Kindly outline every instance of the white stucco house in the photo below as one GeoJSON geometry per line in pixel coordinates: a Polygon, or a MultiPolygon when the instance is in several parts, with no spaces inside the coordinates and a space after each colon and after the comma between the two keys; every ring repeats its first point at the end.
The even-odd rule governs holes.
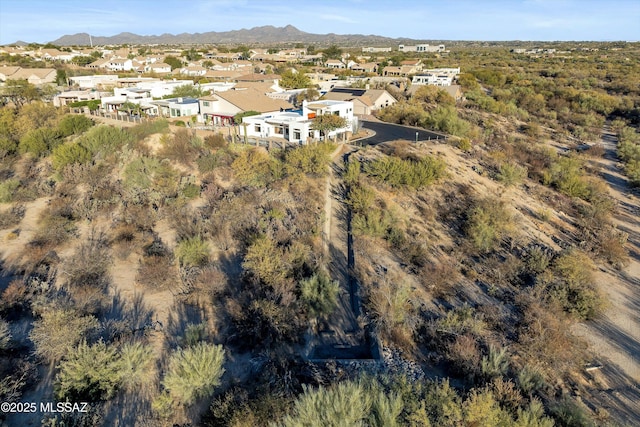
{"type": "Polygon", "coordinates": [[[345,138],[357,129],[357,118],[353,114],[353,102],[322,100],[310,102],[304,100],[302,110],[267,113],[243,118],[243,125],[246,129],[247,136],[261,138],[281,138],[289,142],[304,143],[314,140],[319,140],[322,136],[319,131],[313,128],[314,119],[319,116],[329,114],[337,115],[346,119],[346,126],[328,133],[324,138],[345,138]]]}

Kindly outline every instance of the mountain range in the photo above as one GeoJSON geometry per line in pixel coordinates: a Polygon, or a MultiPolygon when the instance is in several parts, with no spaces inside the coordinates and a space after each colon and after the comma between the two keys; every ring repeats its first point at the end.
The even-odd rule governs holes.
{"type": "Polygon", "coordinates": [[[406,39],[397,39],[375,35],[347,34],[313,34],[302,31],[291,25],[283,27],[276,27],[268,25],[246,29],[219,32],[191,33],[152,35],[145,36],[127,32],[108,37],[91,35],[91,41],[88,33],[80,33],[62,36],[50,43],[61,46],[80,45],[108,45],[131,44],[163,44],[167,45],[190,44],[237,44],[298,43],[363,45],[368,44],[392,44],[412,42],[416,40],[406,39]]]}

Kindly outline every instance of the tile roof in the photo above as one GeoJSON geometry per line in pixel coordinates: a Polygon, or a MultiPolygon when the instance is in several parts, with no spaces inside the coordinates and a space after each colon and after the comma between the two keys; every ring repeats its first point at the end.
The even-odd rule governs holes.
{"type": "Polygon", "coordinates": [[[253,88],[247,88],[249,89],[231,90],[217,93],[213,96],[223,99],[244,111],[257,111],[261,113],[293,108],[293,105],[286,101],[279,99],[274,99],[270,98],[263,93],[253,88]]]}

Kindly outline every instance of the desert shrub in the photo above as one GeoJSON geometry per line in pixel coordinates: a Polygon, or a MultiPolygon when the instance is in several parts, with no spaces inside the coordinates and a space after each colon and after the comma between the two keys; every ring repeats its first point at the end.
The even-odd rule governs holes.
{"type": "Polygon", "coordinates": [[[331,426],[364,426],[371,410],[371,397],[361,384],[353,382],[345,382],[329,387],[321,387],[314,389],[304,386],[304,394],[299,397],[294,404],[293,413],[284,418],[281,423],[275,424],[283,427],[306,426],[310,427],[331,426]]]}
{"type": "Polygon", "coordinates": [[[117,349],[114,345],[108,345],[101,340],[90,346],[85,341],[69,351],[59,365],[59,372],[55,379],[54,389],[56,397],[61,400],[80,401],[88,400],[93,401],[105,400],[114,396],[121,383],[123,371],[117,349]]]}
{"type": "Polygon", "coordinates": [[[452,335],[461,335],[467,333],[477,336],[481,336],[487,328],[487,326],[482,317],[478,315],[475,309],[465,304],[464,306],[447,312],[445,316],[437,320],[435,326],[437,330],[445,332],[452,335]]]}
{"type": "Polygon", "coordinates": [[[21,138],[18,147],[19,153],[29,153],[36,157],[44,155],[61,143],[62,139],[60,132],[58,130],[49,128],[39,128],[37,129],[32,129],[21,138]]]}
{"type": "Polygon", "coordinates": [[[604,299],[595,287],[594,283],[593,272],[595,268],[592,260],[583,251],[571,250],[558,257],[554,262],[553,269],[556,278],[550,285],[549,297],[552,302],[557,304],[569,313],[581,319],[590,319],[596,316],[602,309],[604,305],[604,299]]]}
{"type": "Polygon", "coordinates": [[[528,271],[534,274],[538,274],[543,273],[547,269],[550,264],[552,258],[552,254],[551,254],[540,246],[532,246],[529,250],[525,258],[525,264],[528,271]]]}
{"type": "Polygon", "coordinates": [[[560,157],[552,164],[549,173],[549,182],[562,193],[572,197],[577,197],[585,199],[589,196],[589,190],[588,183],[584,176],[582,160],[572,157],[560,157]]]}
{"type": "Polygon", "coordinates": [[[157,159],[149,157],[140,157],[127,164],[124,171],[125,184],[130,187],[145,189],[151,187],[153,173],[155,173],[159,167],[159,162],[157,159]]]}
{"type": "Polygon", "coordinates": [[[403,282],[397,282],[390,280],[385,280],[376,287],[370,290],[368,297],[368,307],[375,322],[381,332],[386,338],[394,341],[404,347],[413,345],[413,340],[412,336],[417,324],[416,309],[412,302],[410,286],[403,282]]]}
{"type": "Polygon", "coordinates": [[[477,200],[467,215],[465,227],[465,231],[475,248],[481,251],[489,251],[495,248],[496,246],[508,233],[512,224],[512,218],[503,201],[489,198],[477,200]]]}
{"type": "Polygon", "coordinates": [[[506,374],[509,367],[509,363],[506,351],[506,348],[498,349],[490,345],[488,355],[484,356],[481,361],[481,371],[484,377],[489,379],[494,378],[501,377],[506,374]]]}
{"type": "Polygon", "coordinates": [[[282,285],[285,280],[288,273],[289,272],[285,264],[283,251],[276,244],[274,240],[266,236],[262,236],[255,239],[253,243],[248,248],[243,261],[243,268],[251,273],[264,283],[273,287],[278,287],[282,285]]]}
{"type": "Polygon", "coordinates": [[[193,237],[182,240],[178,245],[176,249],[176,254],[181,265],[192,266],[203,266],[208,262],[210,255],[210,249],[206,240],[198,236],[193,237]]]}
{"type": "Polygon", "coordinates": [[[551,413],[561,426],[572,427],[592,427],[596,425],[591,419],[585,407],[572,399],[568,397],[564,397],[563,399],[551,406],[551,413]]]}
{"type": "Polygon", "coordinates": [[[349,186],[354,186],[359,182],[359,178],[361,173],[361,163],[356,159],[352,159],[347,163],[345,172],[343,177],[346,185],[349,186]]]}
{"type": "Polygon", "coordinates": [[[597,254],[608,262],[608,263],[617,268],[622,268],[628,264],[629,260],[629,254],[625,246],[628,239],[628,233],[618,230],[612,226],[605,227],[596,234],[595,239],[597,243],[595,250],[597,254]]]}
{"type": "Polygon", "coordinates": [[[281,165],[279,161],[260,149],[256,148],[251,148],[240,152],[231,165],[237,179],[244,185],[252,187],[263,187],[270,183],[281,175],[281,165]]]}
{"type": "Polygon", "coordinates": [[[399,231],[395,226],[396,220],[390,211],[377,208],[372,208],[364,213],[359,213],[355,214],[352,223],[353,231],[355,235],[364,235],[381,238],[390,239],[390,238],[398,235],[399,231]]]}
{"type": "Polygon", "coordinates": [[[29,335],[30,340],[35,344],[35,354],[44,359],[53,362],[59,360],[83,339],[90,335],[100,324],[94,316],[81,316],[77,313],[70,310],[56,309],[50,309],[43,312],[41,319],[34,322],[33,328],[29,335]]]}
{"type": "Polygon", "coordinates": [[[170,355],[167,371],[162,383],[175,403],[186,405],[191,405],[197,399],[203,397],[209,397],[220,384],[220,379],[225,371],[223,367],[225,352],[221,346],[201,342],[191,347],[177,350],[170,355]]]}
{"type": "Polygon", "coordinates": [[[365,185],[360,185],[352,187],[349,191],[347,202],[355,214],[368,212],[372,206],[375,200],[375,192],[369,187],[365,185]]]}
{"type": "Polygon", "coordinates": [[[535,398],[534,397],[526,408],[518,408],[517,411],[516,425],[526,427],[552,427],[556,424],[553,419],[545,416],[545,411],[543,406],[539,399],[535,398]]]}
{"type": "Polygon", "coordinates": [[[176,284],[178,280],[176,274],[171,257],[164,255],[150,255],[142,257],[136,276],[136,282],[150,289],[159,290],[169,289],[176,284]]]}
{"type": "Polygon", "coordinates": [[[459,117],[456,108],[450,105],[439,106],[429,113],[427,117],[420,123],[421,126],[438,130],[453,135],[463,137],[468,135],[471,128],[470,123],[459,117]]]}
{"type": "Polygon", "coordinates": [[[165,119],[159,118],[161,119],[157,119],[143,122],[127,129],[128,133],[133,136],[136,140],[141,141],[148,136],[158,133],[164,133],[168,131],[169,127],[168,121],[165,119]]]}
{"type": "Polygon", "coordinates": [[[128,131],[110,126],[100,125],[90,129],[77,139],[77,143],[83,146],[90,152],[92,156],[99,158],[105,158],[115,153],[118,153],[123,146],[129,144],[133,141],[133,137],[128,131]]]}
{"type": "Polygon", "coordinates": [[[526,167],[518,165],[514,163],[509,162],[505,162],[500,165],[498,173],[496,177],[498,181],[503,183],[507,187],[511,186],[516,185],[522,182],[527,175],[527,171],[526,167]]]}
{"type": "Polygon", "coordinates": [[[476,390],[472,391],[463,404],[463,416],[465,425],[491,426],[508,425],[512,422],[510,415],[503,409],[499,405],[491,391],[485,389],[480,391],[476,390]]]}
{"type": "Polygon", "coordinates": [[[298,173],[311,174],[309,175],[320,176],[324,175],[328,172],[327,167],[331,161],[329,154],[335,149],[335,145],[331,144],[318,144],[314,145],[305,145],[292,150],[288,150],[285,155],[284,166],[287,173],[291,175],[298,173]]]}
{"type": "Polygon", "coordinates": [[[470,152],[473,147],[470,139],[465,137],[466,138],[460,138],[458,142],[457,143],[457,148],[465,152],[470,152]]]}
{"type": "Polygon", "coordinates": [[[18,149],[18,143],[9,137],[4,135],[0,135],[0,159],[1,159],[8,155],[13,155],[18,149]]]}
{"type": "Polygon", "coordinates": [[[166,135],[161,138],[162,148],[157,155],[189,166],[198,156],[202,148],[202,142],[200,138],[194,135],[186,129],[180,129],[175,132],[172,139],[166,135]]]}
{"type": "Polygon", "coordinates": [[[451,342],[446,342],[445,353],[447,359],[451,364],[451,368],[453,372],[463,376],[473,381],[480,375],[481,351],[476,338],[469,333],[455,336],[451,342]]]}
{"type": "Polygon", "coordinates": [[[224,136],[220,132],[213,135],[209,135],[204,138],[204,145],[208,148],[214,150],[221,148],[225,148],[228,145],[224,136]]]}
{"type": "Polygon", "coordinates": [[[20,181],[15,178],[10,178],[0,183],[0,203],[10,203],[13,199],[16,191],[20,185],[20,181]]]}
{"type": "Polygon", "coordinates": [[[84,287],[89,286],[102,289],[106,286],[108,270],[111,263],[111,254],[105,236],[99,233],[92,233],[88,240],[79,246],[75,253],[65,265],[65,274],[67,278],[67,285],[74,287],[84,287]]]}
{"type": "Polygon", "coordinates": [[[218,165],[218,156],[215,154],[206,154],[197,158],[196,162],[198,169],[201,174],[205,174],[214,170],[218,165]]]}
{"type": "Polygon", "coordinates": [[[12,336],[10,331],[9,324],[4,319],[0,318],[0,352],[7,350],[9,348],[12,336]]]}
{"type": "Polygon", "coordinates": [[[379,180],[387,183],[395,187],[407,186],[418,189],[433,183],[443,176],[446,165],[443,161],[430,156],[426,156],[416,161],[409,159],[405,160],[395,157],[386,157],[374,160],[365,166],[365,172],[369,175],[379,180]]]}
{"type": "Polygon", "coordinates": [[[539,391],[544,387],[545,383],[543,375],[540,369],[535,366],[533,366],[526,364],[522,369],[518,371],[517,380],[518,384],[520,388],[525,394],[530,395],[539,391]]]}
{"type": "Polygon", "coordinates": [[[71,135],[77,135],[81,134],[86,131],[94,125],[93,120],[83,115],[75,115],[67,114],[62,118],[58,124],[58,129],[61,133],[64,138],[71,135]]]}
{"type": "Polygon", "coordinates": [[[184,198],[189,199],[193,199],[199,197],[200,193],[200,186],[195,184],[189,183],[188,182],[181,190],[181,194],[184,198]]]}
{"type": "Polygon", "coordinates": [[[56,246],[65,242],[76,232],[75,217],[71,206],[66,198],[62,199],[53,199],[48,209],[44,211],[39,221],[37,230],[30,243],[35,246],[43,247],[56,246]]]}
{"type": "Polygon", "coordinates": [[[121,383],[124,388],[129,391],[135,391],[151,383],[155,378],[155,359],[153,350],[150,346],[137,342],[132,343],[125,343],[120,350],[119,372],[121,376],[121,383]]]}
{"type": "Polygon", "coordinates": [[[206,324],[201,323],[199,324],[188,324],[184,332],[184,336],[182,340],[184,347],[188,348],[196,345],[201,342],[205,341],[206,336],[207,338],[206,324]]]}
{"type": "Polygon", "coordinates": [[[52,156],[52,164],[55,169],[59,171],[68,165],[76,163],[83,164],[89,162],[91,159],[91,153],[86,148],[79,144],[73,142],[60,145],[53,149],[52,156]]]}
{"type": "Polygon", "coordinates": [[[339,283],[336,281],[332,281],[326,273],[320,272],[307,279],[301,281],[299,284],[301,296],[301,300],[306,304],[307,308],[312,315],[322,317],[327,316],[333,311],[337,304],[337,300],[339,289],[339,283]]]}

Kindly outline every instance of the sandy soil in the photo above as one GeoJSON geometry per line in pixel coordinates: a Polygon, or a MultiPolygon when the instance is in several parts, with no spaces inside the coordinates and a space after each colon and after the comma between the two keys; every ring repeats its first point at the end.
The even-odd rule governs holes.
{"type": "Polygon", "coordinates": [[[610,268],[601,268],[596,277],[599,288],[608,297],[609,305],[601,319],[576,325],[573,332],[586,340],[597,357],[602,368],[590,372],[593,387],[599,391],[605,409],[616,414],[631,425],[640,425],[640,315],[640,234],[640,199],[634,194],[620,168],[621,164],[617,160],[615,148],[617,141],[613,133],[606,126],[602,136],[602,143],[605,149],[605,157],[595,162],[600,166],[604,179],[610,184],[610,194],[618,201],[618,211],[612,220],[618,229],[628,234],[627,248],[629,252],[629,263],[621,272],[610,268]]]}

